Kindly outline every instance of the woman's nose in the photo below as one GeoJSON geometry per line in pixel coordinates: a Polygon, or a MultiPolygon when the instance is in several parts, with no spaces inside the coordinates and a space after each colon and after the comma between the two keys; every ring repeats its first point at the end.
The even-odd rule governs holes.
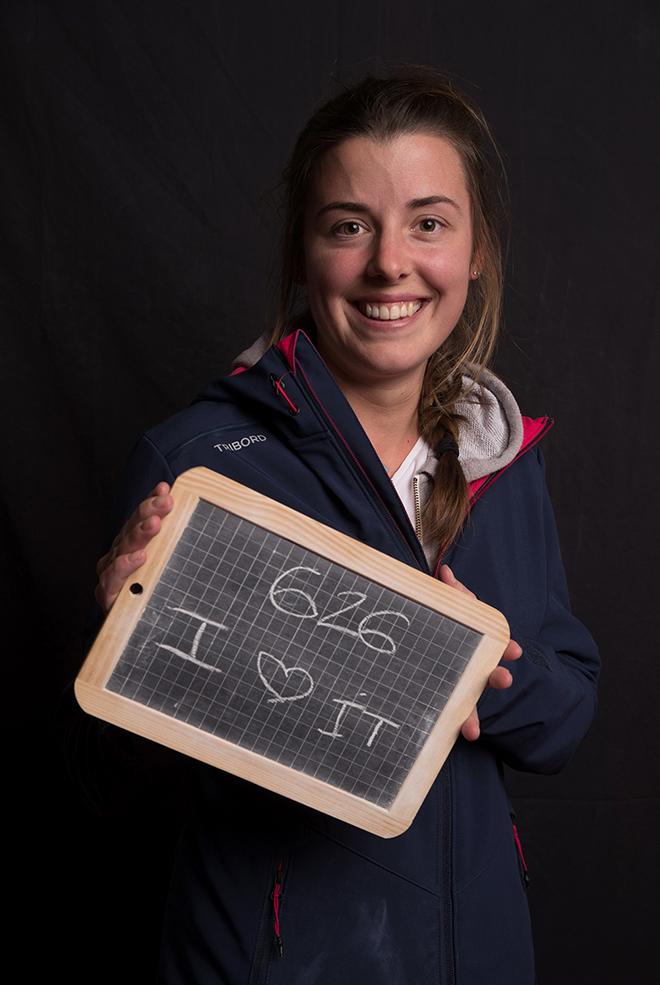
{"type": "Polygon", "coordinates": [[[379,277],[389,280],[396,280],[410,272],[410,261],[405,238],[400,232],[390,231],[383,231],[373,239],[373,245],[367,268],[368,276],[379,277]]]}

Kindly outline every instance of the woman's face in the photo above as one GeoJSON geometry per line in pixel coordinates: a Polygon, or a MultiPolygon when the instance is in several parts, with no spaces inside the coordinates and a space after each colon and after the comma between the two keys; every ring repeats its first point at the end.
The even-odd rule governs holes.
{"type": "Polygon", "coordinates": [[[357,385],[388,381],[420,386],[429,355],[445,341],[457,324],[466,300],[473,252],[470,201],[459,154],[447,140],[432,134],[401,135],[384,144],[364,137],[351,138],[324,153],[317,167],[305,213],[304,238],[304,273],[311,311],[318,330],[317,345],[326,362],[340,377],[357,385]]]}

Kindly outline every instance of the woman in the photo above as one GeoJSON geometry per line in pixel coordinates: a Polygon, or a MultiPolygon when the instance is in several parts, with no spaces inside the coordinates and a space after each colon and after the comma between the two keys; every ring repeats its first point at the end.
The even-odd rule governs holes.
{"type": "MultiPolygon", "coordinates": [[[[501,301],[502,274],[492,177],[487,162],[494,145],[480,111],[432,70],[411,69],[385,79],[368,78],[321,108],[301,132],[287,170],[281,301],[275,330],[241,355],[231,376],[212,385],[192,406],[141,438],[128,468],[120,513],[129,517],[99,567],[98,603],[107,611],[171,508],[170,484],[180,472],[203,463],[503,610],[514,636],[486,689],[408,832],[386,841],[190,760],[197,798],[178,847],[164,925],[159,980],[168,983],[360,983],[529,985],[535,980],[523,861],[503,780],[502,763],[533,772],[556,772],[567,761],[592,722],[599,662],[596,645],[571,611],[538,442],[552,420],[523,418],[510,391],[486,366],[495,344],[501,301]],[[299,316],[290,314],[299,287],[305,288],[308,306],[299,316]]],[[[117,730],[103,727],[109,743],[117,730]]]]}

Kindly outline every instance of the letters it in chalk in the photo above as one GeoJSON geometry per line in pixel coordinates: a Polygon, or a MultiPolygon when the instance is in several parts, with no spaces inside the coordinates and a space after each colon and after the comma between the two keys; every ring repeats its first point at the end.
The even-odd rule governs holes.
{"type": "Polygon", "coordinates": [[[331,732],[318,728],[319,733],[335,738],[342,738],[342,733],[338,731],[340,723],[345,716],[348,708],[353,708],[357,709],[362,713],[377,720],[375,725],[366,744],[370,749],[383,724],[399,729],[400,725],[377,714],[367,710],[366,706],[355,702],[334,698],[333,701],[340,705],[333,729],[331,732]]]}

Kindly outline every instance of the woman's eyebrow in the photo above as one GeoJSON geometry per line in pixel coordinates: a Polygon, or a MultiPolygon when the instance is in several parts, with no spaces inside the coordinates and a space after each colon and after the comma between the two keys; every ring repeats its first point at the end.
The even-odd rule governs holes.
{"type": "MultiPolygon", "coordinates": [[[[332,210],[346,211],[350,212],[365,213],[369,212],[369,208],[366,204],[348,201],[334,201],[322,207],[317,214],[317,218],[332,210]]],[[[462,211],[456,202],[447,196],[441,195],[435,195],[422,198],[414,199],[409,202],[407,206],[409,210],[413,210],[435,204],[448,204],[455,208],[458,213],[462,211]]]]}

